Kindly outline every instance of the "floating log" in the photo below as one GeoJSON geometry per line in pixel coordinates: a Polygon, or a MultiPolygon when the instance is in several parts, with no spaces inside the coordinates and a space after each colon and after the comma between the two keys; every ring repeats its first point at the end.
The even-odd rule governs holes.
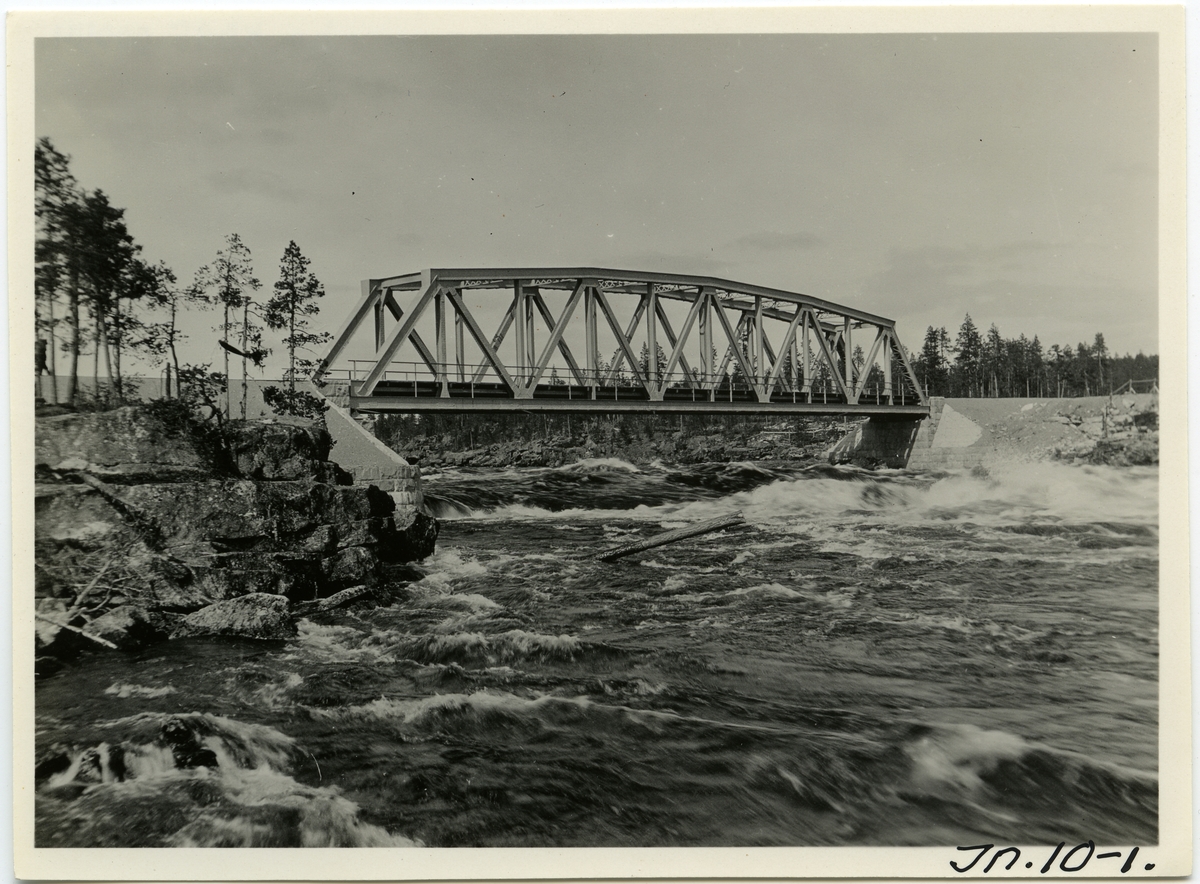
{"type": "Polygon", "coordinates": [[[731,516],[727,516],[695,524],[682,528],[669,531],[651,537],[608,549],[595,557],[600,561],[612,561],[616,559],[674,542],[727,528],[745,524],[743,516],[739,513],[731,516]]]}
{"type": "Polygon", "coordinates": [[[341,591],[327,597],[297,604],[292,611],[299,616],[328,611],[347,605],[372,593],[373,588],[363,585],[359,585],[341,591]]]}

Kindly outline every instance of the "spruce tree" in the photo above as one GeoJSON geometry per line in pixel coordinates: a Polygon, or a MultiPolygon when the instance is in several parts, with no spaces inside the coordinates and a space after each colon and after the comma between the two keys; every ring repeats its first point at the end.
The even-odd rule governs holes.
{"type": "Polygon", "coordinates": [[[959,331],[956,341],[956,352],[955,363],[958,370],[960,388],[958,393],[971,397],[982,394],[980,382],[981,376],[982,339],[968,312],[959,331]]]}

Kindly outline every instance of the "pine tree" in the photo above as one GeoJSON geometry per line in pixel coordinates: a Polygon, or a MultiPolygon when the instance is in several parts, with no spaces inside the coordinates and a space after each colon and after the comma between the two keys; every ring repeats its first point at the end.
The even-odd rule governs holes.
{"type": "MultiPolygon", "coordinates": [[[[147,299],[148,306],[153,310],[166,312],[165,320],[158,322],[149,322],[144,325],[138,343],[152,355],[168,360],[168,379],[173,369],[176,387],[175,395],[181,399],[183,393],[184,373],[180,365],[177,352],[177,345],[188,337],[179,330],[178,321],[180,310],[193,306],[199,309],[207,309],[211,304],[211,300],[202,289],[193,284],[183,287],[178,286],[176,274],[162,261],[150,268],[153,278],[153,287],[147,299]]],[[[172,393],[169,382],[166,393],[169,398],[172,393]]]]}
{"type": "Polygon", "coordinates": [[[999,394],[1000,379],[1003,373],[1003,365],[1005,358],[1005,344],[997,326],[993,323],[990,327],[986,338],[982,346],[981,359],[981,366],[986,376],[990,396],[995,399],[999,394]]]}
{"type": "Polygon", "coordinates": [[[73,317],[71,350],[74,354],[67,396],[72,402],[77,381],[78,309],[78,272],[73,272],[70,229],[80,198],[78,186],[69,169],[69,157],[59,152],[47,138],[40,138],[35,146],[35,332],[42,341],[41,334],[46,334],[47,368],[52,379],[52,402],[57,402],[57,328],[59,320],[55,313],[55,305],[61,290],[67,287],[69,318],[73,317]]]}
{"type": "MultiPolygon", "coordinates": [[[[224,375],[228,386],[231,318],[239,309],[243,311],[241,342],[242,366],[242,416],[245,417],[247,386],[247,361],[253,359],[258,366],[267,353],[261,349],[261,331],[252,325],[250,310],[253,293],[261,287],[260,281],[254,276],[250,251],[234,232],[225,238],[226,248],[218,251],[216,260],[197,271],[196,286],[203,290],[214,290],[214,299],[223,309],[223,322],[215,329],[222,332],[225,349],[224,356],[224,375]]],[[[227,389],[225,408],[227,419],[231,414],[231,396],[227,389]]]]}
{"type": "Polygon", "coordinates": [[[133,266],[140,247],[133,242],[124,222],[124,210],[112,206],[104,192],[97,190],[84,195],[76,223],[77,241],[73,248],[77,250],[87,307],[92,319],[93,351],[93,373],[98,383],[100,351],[104,350],[106,373],[111,386],[115,379],[115,392],[121,398],[120,354],[124,336],[124,316],[121,305],[122,298],[139,298],[142,293],[137,269],[133,266]]]}
{"type": "MultiPolygon", "coordinates": [[[[660,344],[656,344],[656,357],[655,362],[656,368],[655,375],[660,385],[666,380],[663,376],[668,358],[660,344]]],[[[648,343],[643,342],[639,355],[639,367],[644,378],[649,382],[649,369],[650,365],[649,356],[648,343]]]]}
{"type": "Polygon", "coordinates": [[[285,373],[286,390],[271,386],[264,389],[264,401],[278,411],[311,418],[323,414],[327,407],[320,398],[304,391],[296,391],[297,371],[311,371],[318,361],[302,356],[314,346],[331,341],[333,336],[323,332],[315,333],[308,330],[308,318],[320,312],[318,301],[325,293],[322,284],[308,269],[310,263],[294,241],[290,241],[281,260],[279,280],[274,284],[274,293],[265,306],[263,316],[269,328],[286,332],[283,342],[288,354],[288,368],[285,373]]]}
{"type": "Polygon", "coordinates": [[[1044,396],[1042,381],[1044,374],[1044,357],[1042,345],[1037,335],[1035,335],[1027,352],[1027,359],[1030,372],[1036,380],[1035,390],[1038,397],[1044,396]]]}
{"type": "MultiPolygon", "coordinates": [[[[1092,355],[1095,359],[1097,364],[1097,379],[1096,390],[1097,394],[1102,393],[1104,388],[1106,373],[1105,367],[1108,360],[1109,354],[1103,334],[1098,332],[1095,336],[1092,349],[1092,355]]],[[[1111,382],[1108,387],[1111,393],[1111,382]]]]}

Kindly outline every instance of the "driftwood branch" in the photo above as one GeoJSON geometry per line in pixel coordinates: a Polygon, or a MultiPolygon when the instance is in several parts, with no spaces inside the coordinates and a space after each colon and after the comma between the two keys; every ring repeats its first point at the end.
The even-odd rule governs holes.
{"type": "Polygon", "coordinates": [[[300,616],[332,610],[346,605],[371,594],[373,589],[367,586],[356,586],[341,591],[325,598],[315,600],[297,604],[294,609],[295,613],[300,616]]]}
{"type": "Polygon", "coordinates": [[[35,614],[35,618],[78,634],[109,648],[114,649],[118,649],[117,645],[105,639],[90,633],[84,630],[59,621],[41,614],[35,614]]]}
{"type": "Polygon", "coordinates": [[[82,610],[83,602],[86,598],[96,587],[103,576],[113,563],[114,559],[111,556],[100,568],[89,583],[76,598],[67,618],[71,619],[82,610]]]}
{"type": "Polygon", "coordinates": [[[720,530],[745,524],[741,513],[694,524],[683,528],[669,531],[644,539],[605,550],[595,557],[599,560],[606,562],[681,540],[720,530]]]}

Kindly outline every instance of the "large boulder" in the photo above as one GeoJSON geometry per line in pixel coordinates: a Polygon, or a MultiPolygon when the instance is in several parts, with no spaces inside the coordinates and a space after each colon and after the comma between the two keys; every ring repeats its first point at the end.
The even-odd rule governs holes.
{"type": "Polygon", "coordinates": [[[380,560],[390,563],[405,563],[418,561],[433,554],[439,532],[439,523],[434,517],[414,507],[399,507],[392,518],[395,530],[381,538],[377,548],[380,560]]]}
{"type": "Polygon", "coordinates": [[[168,637],[170,629],[166,618],[159,613],[134,605],[123,605],[105,612],[87,625],[87,632],[111,643],[123,650],[135,650],[160,641],[168,637]]]}
{"type": "Polygon", "coordinates": [[[254,593],[207,606],[185,617],[172,637],[207,635],[231,636],[269,640],[282,640],[296,636],[296,627],[290,615],[290,602],[282,596],[254,593]]]}
{"type": "Polygon", "coordinates": [[[175,481],[209,477],[212,471],[213,460],[202,439],[198,438],[191,424],[182,420],[172,420],[166,411],[128,405],[110,411],[67,414],[38,419],[35,431],[35,465],[57,471],[82,470],[109,481],[128,482],[147,481],[175,481]]]}
{"type": "Polygon", "coordinates": [[[265,421],[238,421],[227,425],[225,435],[230,457],[239,476],[248,479],[272,481],[312,478],[317,481],[341,485],[351,484],[352,477],[337,465],[328,461],[332,441],[328,429],[317,424],[296,424],[265,421]]]}

